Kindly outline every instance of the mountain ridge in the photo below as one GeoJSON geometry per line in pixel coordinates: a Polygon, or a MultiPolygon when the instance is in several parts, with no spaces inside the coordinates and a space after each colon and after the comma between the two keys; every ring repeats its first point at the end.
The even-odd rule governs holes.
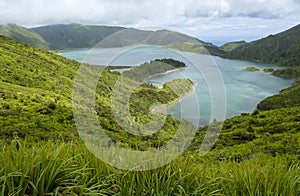
{"type": "Polygon", "coordinates": [[[244,47],[240,48],[239,50],[235,50],[223,56],[223,57],[228,58],[245,60],[256,61],[265,63],[269,63],[282,66],[295,66],[300,65],[300,25],[297,25],[289,29],[280,33],[274,35],[270,35],[264,38],[251,42],[244,47]]]}
{"type": "Polygon", "coordinates": [[[196,38],[177,32],[164,29],[153,31],[144,31],[132,28],[130,28],[118,32],[102,40],[97,47],[122,47],[136,44],[157,45],[162,46],[168,48],[191,52],[218,55],[224,54],[224,52],[217,47],[210,43],[207,43],[196,38]]]}
{"type": "Polygon", "coordinates": [[[41,41],[47,46],[43,47],[32,44],[30,44],[44,49],[59,50],[85,48],[90,48],[96,46],[96,45],[106,47],[115,47],[126,46],[136,44],[140,44],[159,45],[165,47],[184,51],[217,55],[221,55],[226,53],[218,47],[210,43],[208,43],[188,35],[177,32],[164,29],[153,31],[148,31],[131,28],[127,28],[116,26],[109,26],[87,25],[72,23],[74,24],[59,24],[29,28],[29,29],[19,26],[18,27],[36,34],[41,38],[41,41]]]}
{"type": "Polygon", "coordinates": [[[3,35],[26,43],[41,48],[55,50],[72,49],[96,47],[119,47],[137,44],[159,45],[163,47],[191,52],[209,54],[219,56],[226,58],[254,61],[284,66],[295,66],[300,65],[300,24],[275,35],[270,35],[264,38],[247,43],[244,41],[229,42],[220,47],[214,45],[184,34],[164,29],[153,31],[147,31],[131,28],[127,28],[115,26],[106,26],[75,24],[57,24],[38,27],[28,29],[17,25],[10,25],[11,27],[3,25],[0,28],[0,35],[2,30],[3,35]]]}
{"type": "Polygon", "coordinates": [[[55,25],[43,26],[29,29],[41,35],[49,44],[49,48],[52,50],[74,49],[79,48],[86,48],[93,47],[97,43],[106,37],[125,28],[124,27],[104,26],[98,26],[78,24],[57,24],[55,25]]]}

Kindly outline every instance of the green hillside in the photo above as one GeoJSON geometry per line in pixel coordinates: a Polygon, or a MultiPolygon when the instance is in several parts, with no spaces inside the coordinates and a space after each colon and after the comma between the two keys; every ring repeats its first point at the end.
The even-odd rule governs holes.
{"type": "MultiPolygon", "coordinates": [[[[18,134],[22,138],[27,138],[37,140],[61,139],[65,140],[78,138],[73,120],[72,111],[72,92],[74,80],[79,63],[64,58],[55,54],[32,47],[27,46],[1,36],[0,49],[1,76],[0,77],[1,92],[0,125],[0,139],[12,138],[14,133],[18,134]]],[[[120,77],[119,73],[106,70],[101,76],[97,92],[97,109],[101,125],[116,139],[129,146],[138,144],[142,148],[146,144],[149,148],[149,141],[153,140],[153,145],[157,145],[157,137],[162,144],[164,139],[171,137],[179,122],[173,119],[169,116],[162,130],[153,138],[135,138],[128,135],[124,135],[125,131],[114,122],[114,117],[111,110],[110,97],[116,81],[120,77]],[[140,139],[140,144],[136,141],[140,139]]],[[[176,99],[182,95],[175,94],[169,89],[167,84],[164,89],[158,89],[151,85],[144,84],[144,88],[139,88],[134,91],[132,101],[134,107],[132,111],[134,116],[142,121],[146,121],[149,119],[148,112],[151,105],[158,102],[165,104],[176,99]],[[143,100],[139,99],[143,96],[143,100]]],[[[186,94],[192,88],[191,84],[184,83],[184,81],[174,81],[174,85],[179,85],[186,94]]],[[[158,73],[166,71],[156,69],[154,73],[158,73]]],[[[136,70],[128,71],[128,75],[136,70]]],[[[145,70],[149,64],[145,64],[145,70]]],[[[125,89],[130,87],[124,86],[125,89]]],[[[167,70],[171,69],[167,66],[167,70]]]]}
{"type": "Polygon", "coordinates": [[[296,106],[300,106],[300,99],[299,101],[300,93],[300,66],[294,66],[296,67],[288,68],[284,69],[273,72],[273,75],[285,78],[293,78],[296,82],[290,87],[281,91],[279,94],[269,97],[261,102],[257,106],[259,110],[269,110],[281,108],[288,108],[296,106]]]}
{"type": "Polygon", "coordinates": [[[29,29],[19,26],[12,24],[8,24],[10,25],[0,25],[0,35],[1,35],[17,40],[28,44],[36,47],[44,49],[48,49],[48,47],[47,43],[40,35],[29,29]]]}
{"type": "MultiPolygon", "coordinates": [[[[300,195],[300,178],[299,171],[300,137],[299,98],[282,94],[281,100],[292,100],[288,108],[279,106],[273,109],[256,111],[226,120],[219,138],[211,151],[204,156],[199,156],[198,151],[207,127],[200,128],[188,150],[172,162],[160,168],[147,171],[125,171],[108,165],[96,158],[84,145],[77,134],[72,111],[72,97],[74,80],[80,64],[47,51],[32,47],[0,35],[0,161],[0,190],[2,195],[166,195],[300,195]]],[[[176,120],[168,115],[165,122],[158,132],[148,136],[140,136],[129,133],[122,129],[115,120],[112,110],[111,96],[117,80],[122,78],[129,83],[136,83],[126,77],[136,76],[135,71],[143,73],[151,64],[163,61],[182,67],[181,63],[167,59],[146,63],[132,72],[128,72],[124,75],[105,69],[99,79],[95,95],[95,99],[97,118],[107,134],[117,146],[142,151],[161,147],[173,138],[178,129],[179,123],[183,123],[186,129],[193,131],[193,127],[189,122],[176,120]]],[[[137,122],[146,123],[150,121],[149,110],[156,103],[169,104],[192,90],[193,82],[185,79],[179,79],[165,84],[162,89],[143,83],[133,90],[129,100],[130,112],[137,122]],[[173,93],[175,87],[178,93],[173,93]]],[[[84,65],[90,78],[98,77],[91,69],[95,66],[84,65]]],[[[220,123],[215,121],[212,125],[212,133],[206,137],[213,138],[220,123]]],[[[279,74],[297,76],[298,71],[286,70],[279,74]]],[[[119,90],[125,92],[132,89],[126,84],[119,90]]],[[[116,104],[124,104],[121,98],[116,104]]],[[[188,139],[181,135],[180,141],[188,139]]],[[[126,111],[120,111],[121,115],[126,115],[126,111]]],[[[299,88],[298,81],[293,87],[299,88]]],[[[126,122],[129,116],[123,116],[126,122]]]]}
{"type": "Polygon", "coordinates": [[[238,50],[235,50],[227,55],[223,57],[230,58],[248,60],[269,63],[282,66],[296,66],[300,64],[300,25],[299,25],[281,33],[275,35],[271,35],[265,38],[252,42],[238,50]]]}
{"type": "Polygon", "coordinates": [[[73,138],[76,133],[75,127],[72,120],[71,100],[72,86],[75,74],[78,67],[79,63],[65,59],[50,52],[31,47],[4,37],[0,36],[0,67],[1,71],[0,82],[1,95],[0,98],[1,102],[0,111],[0,125],[1,129],[0,134],[1,139],[13,138],[14,131],[21,138],[28,137],[37,140],[53,138],[73,138]]]}
{"type": "Polygon", "coordinates": [[[232,52],[232,51],[241,49],[241,48],[246,46],[247,44],[247,42],[245,41],[238,41],[234,42],[229,42],[221,46],[220,49],[224,50],[226,52],[232,52]]]}
{"type": "Polygon", "coordinates": [[[38,27],[30,29],[35,32],[42,36],[49,44],[49,48],[52,50],[75,49],[78,48],[88,48],[93,47],[100,41],[104,38],[116,32],[125,29],[122,27],[94,26],[78,24],[70,24],[68,25],[54,25],[38,27]]]}

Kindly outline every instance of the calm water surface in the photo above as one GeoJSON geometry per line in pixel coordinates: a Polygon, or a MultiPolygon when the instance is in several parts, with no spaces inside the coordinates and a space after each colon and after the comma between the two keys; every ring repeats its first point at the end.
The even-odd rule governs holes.
{"type": "Polygon", "coordinates": [[[135,66],[150,60],[158,58],[171,58],[182,61],[188,66],[179,71],[169,73],[156,76],[149,79],[148,82],[160,86],[164,83],[179,78],[189,78],[197,84],[193,92],[176,103],[167,108],[167,113],[172,115],[176,118],[181,119],[186,119],[194,123],[195,126],[201,126],[207,124],[212,121],[212,103],[222,102],[225,100],[222,93],[219,98],[217,95],[212,101],[212,84],[215,79],[216,83],[222,79],[223,84],[216,84],[216,86],[225,86],[225,99],[226,113],[224,117],[229,118],[244,113],[248,113],[253,111],[259,102],[267,97],[275,94],[291,85],[294,81],[275,77],[268,73],[260,72],[250,72],[242,70],[246,67],[253,66],[261,69],[266,68],[275,68],[271,65],[245,61],[223,59],[218,57],[182,52],[171,50],[156,46],[139,46],[134,48],[94,49],[85,49],[66,51],[61,52],[62,56],[82,62],[103,65],[131,65],[135,66]],[[207,78],[211,78],[209,83],[207,78]]]}

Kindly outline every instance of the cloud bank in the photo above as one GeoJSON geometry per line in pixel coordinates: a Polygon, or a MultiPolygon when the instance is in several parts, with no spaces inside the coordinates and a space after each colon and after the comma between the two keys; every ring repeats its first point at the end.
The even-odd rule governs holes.
{"type": "Polygon", "coordinates": [[[159,26],[173,28],[198,37],[209,37],[208,32],[211,36],[230,37],[226,32],[230,34],[234,33],[244,37],[245,31],[249,32],[246,38],[250,39],[257,34],[261,34],[285,29],[300,22],[300,0],[243,0],[239,1],[233,0],[212,0],[208,1],[192,0],[178,1],[172,0],[114,0],[30,0],[0,0],[0,24],[14,23],[26,26],[33,26],[62,23],[77,23],[114,25],[140,27],[153,26],[159,26]]]}

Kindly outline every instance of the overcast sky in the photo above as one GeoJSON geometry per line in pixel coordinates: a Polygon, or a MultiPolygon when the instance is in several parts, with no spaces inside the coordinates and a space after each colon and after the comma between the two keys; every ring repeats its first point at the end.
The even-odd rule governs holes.
{"type": "Polygon", "coordinates": [[[147,29],[156,28],[166,28],[189,34],[202,40],[212,42],[219,45],[228,41],[239,40],[243,39],[249,41],[280,32],[300,23],[300,0],[0,0],[0,24],[14,23],[20,25],[29,27],[52,24],[64,23],[77,23],[107,25],[114,25],[147,29]]]}

